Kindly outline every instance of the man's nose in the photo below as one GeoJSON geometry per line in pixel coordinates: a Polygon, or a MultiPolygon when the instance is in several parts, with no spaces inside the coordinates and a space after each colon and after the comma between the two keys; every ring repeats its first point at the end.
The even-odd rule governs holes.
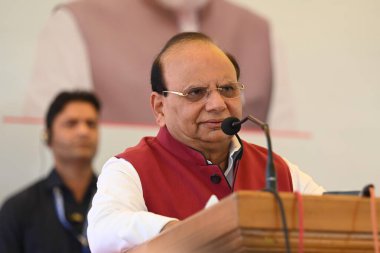
{"type": "Polygon", "coordinates": [[[78,124],[77,130],[79,134],[84,135],[86,135],[91,132],[89,131],[91,130],[87,123],[86,122],[82,122],[78,124]]]}
{"type": "Polygon", "coordinates": [[[219,92],[217,89],[213,89],[209,90],[207,95],[205,108],[206,108],[207,111],[222,111],[226,109],[227,107],[224,98],[219,92]]]}

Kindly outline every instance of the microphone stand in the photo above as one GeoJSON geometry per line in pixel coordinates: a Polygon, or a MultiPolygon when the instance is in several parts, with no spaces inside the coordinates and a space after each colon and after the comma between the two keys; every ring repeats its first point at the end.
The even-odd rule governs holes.
{"type": "Polygon", "coordinates": [[[247,121],[248,119],[258,125],[264,132],[266,137],[268,153],[267,151],[266,179],[266,189],[272,191],[277,192],[277,183],[275,167],[273,161],[273,155],[271,141],[270,134],[269,125],[250,115],[249,115],[239,122],[233,122],[231,126],[240,125],[247,121]]]}
{"type": "Polygon", "coordinates": [[[273,155],[270,135],[269,126],[268,124],[261,121],[250,115],[249,115],[240,121],[237,119],[227,123],[226,125],[231,124],[232,128],[236,127],[235,131],[235,135],[240,129],[240,125],[249,120],[258,125],[264,132],[266,137],[267,143],[267,155],[266,178],[266,188],[263,190],[273,194],[279,206],[283,228],[284,233],[285,245],[286,252],[290,253],[291,252],[289,236],[287,224],[286,219],[285,210],[281,198],[278,193],[277,188],[277,184],[276,173],[274,164],[273,159],[273,155]]]}

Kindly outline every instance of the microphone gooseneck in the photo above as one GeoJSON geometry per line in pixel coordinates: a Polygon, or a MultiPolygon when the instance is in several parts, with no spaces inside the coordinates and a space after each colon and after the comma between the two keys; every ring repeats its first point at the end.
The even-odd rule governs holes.
{"type": "Polygon", "coordinates": [[[274,164],[273,160],[273,156],[271,140],[270,136],[269,125],[250,115],[249,115],[240,121],[237,117],[229,117],[224,120],[221,125],[221,128],[224,133],[228,135],[233,135],[237,134],[240,130],[242,124],[249,120],[259,126],[264,132],[266,137],[267,143],[267,154],[266,177],[266,188],[273,191],[277,191],[277,184],[276,173],[274,164]]]}

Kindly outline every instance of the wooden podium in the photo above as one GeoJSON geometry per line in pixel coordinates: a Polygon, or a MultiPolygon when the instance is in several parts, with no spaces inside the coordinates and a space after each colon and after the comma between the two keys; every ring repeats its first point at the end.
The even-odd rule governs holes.
{"type": "MultiPolygon", "coordinates": [[[[215,205],[188,218],[172,228],[133,250],[128,251],[128,253],[219,253],[285,252],[284,241],[280,212],[274,197],[271,193],[263,192],[242,191],[233,194],[215,205]]],[[[370,214],[370,200],[366,198],[350,196],[316,196],[304,195],[303,199],[304,219],[304,252],[327,252],[331,253],[340,252],[359,253],[374,252],[370,214]]],[[[280,193],[285,208],[292,252],[298,252],[298,218],[297,199],[295,195],[290,193],[280,193]]],[[[380,220],[380,199],[376,200],[377,216],[380,220]]]]}

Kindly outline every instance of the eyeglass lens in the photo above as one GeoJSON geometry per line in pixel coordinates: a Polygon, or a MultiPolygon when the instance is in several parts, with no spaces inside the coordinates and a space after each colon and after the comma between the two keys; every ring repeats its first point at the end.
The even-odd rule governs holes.
{"type": "Polygon", "coordinates": [[[208,87],[193,87],[185,91],[184,94],[185,94],[187,99],[194,102],[198,101],[209,95],[213,90],[217,90],[221,96],[225,97],[226,98],[234,98],[239,97],[243,88],[241,84],[237,83],[232,83],[234,84],[225,84],[213,89],[209,89],[208,87]]]}

